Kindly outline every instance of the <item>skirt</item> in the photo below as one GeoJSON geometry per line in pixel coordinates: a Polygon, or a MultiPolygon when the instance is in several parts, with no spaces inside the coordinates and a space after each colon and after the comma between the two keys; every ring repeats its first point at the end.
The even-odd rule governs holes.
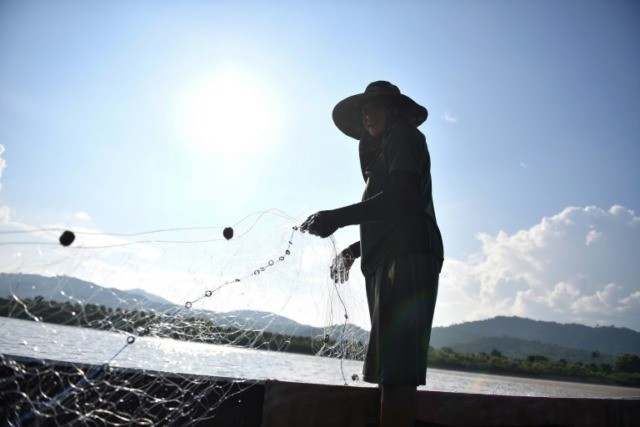
{"type": "Polygon", "coordinates": [[[363,370],[364,381],[372,383],[396,385],[424,385],[426,381],[427,358],[433,317],[437,295],[439,275],[442,265],[442,260],[432,254],[424,253],[404,255],[384,262],[374,273],[365,277],[368,303],[371,320],[371,332],[363,370]]]}

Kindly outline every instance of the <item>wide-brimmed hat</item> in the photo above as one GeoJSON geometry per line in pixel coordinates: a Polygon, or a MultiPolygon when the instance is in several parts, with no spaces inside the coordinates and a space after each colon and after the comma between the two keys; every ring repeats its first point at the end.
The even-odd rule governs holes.
{"type": "Polygon", "coordinates": [[[428,116],[428,112],[426,108],[418,104],[409,97],[401,93],[398,87],[386,81],[376,81],[368,85],[363,93],[357,94],[346,98],[338,103],[333,110],[333,120],[337,127],[345,134],[358,140],[363,138],[365,130],[362,120],[362,107],[365,102],[375,98],[379,98],[397,107],[401,115],[413,125],[418,126],[425,122],[428,116]]]}

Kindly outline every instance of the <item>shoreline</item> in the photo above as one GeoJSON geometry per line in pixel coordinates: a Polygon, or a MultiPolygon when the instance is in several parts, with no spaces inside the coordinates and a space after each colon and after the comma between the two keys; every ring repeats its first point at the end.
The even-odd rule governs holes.
{"type": "Polygon", "coordinates": [[[510,373],[479,369],[460,367],[441,366],[441,365],[427,365],[427,371],[432,368],[449,371],[470,373],[519,378],[528,379],[533,379],[564,382],[571,383],[579,383],[608,386],[629,388],[630,389],[640,389],[640,385],[631,385],[622,383],[618,383],[604,378],[594,377],[567,376],[555,375],[541,375],[522,373],[510,373]]]}

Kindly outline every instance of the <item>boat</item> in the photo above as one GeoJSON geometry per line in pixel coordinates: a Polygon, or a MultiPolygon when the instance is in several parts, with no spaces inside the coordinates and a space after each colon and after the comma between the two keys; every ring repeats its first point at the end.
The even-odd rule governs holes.
{"type": "MultiPolygon", "coordinates": [[[[375,426],[377,422],[378,388],[289,382],[273,380],[251,380],[140,370],[2,355],[0,359],[0,414],[3,425],[108,425],[112,424],[165,425],[188,425],[212,427],[257,426],[267,427],[308,426],[316,427],[353,426],[375,426]]],[[[432,391],[418,391],[417,426],[574,426],[578,427],[635,426],[640,419],[640,399],[560,398],[472,394],[432,391]]]]}

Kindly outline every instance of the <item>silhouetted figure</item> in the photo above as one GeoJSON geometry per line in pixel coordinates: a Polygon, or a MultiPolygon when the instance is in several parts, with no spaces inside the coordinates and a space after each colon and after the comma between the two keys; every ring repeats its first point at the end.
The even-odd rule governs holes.
{"type": "Polygon", "coordinates": [[[362,202],[334,210],[321,211],[312,215],[302,224],[301,229],[324,238],[347,225],[360,224],[360,240],[342,251],[331,264],[330,275],[335,282],[344,283],[356,258],[361,257],[361,268],[364,275],[372,328],[363,371],[364,381],[380,384],[380,421],[382,426],[414,426],[416,413],[417,386],[425,384],[428,347],[440,273],[443,261],[443,246],[433,207],[429,152],[424,135],[416,128],[427,119],[427,110],[402,93],[390,82],[378,81],[368,85],[365,92],[347,98],[337,104],[333,111],[334,124],[345,134],[359,141],[360,166],[366,184],[362,202]]]}

